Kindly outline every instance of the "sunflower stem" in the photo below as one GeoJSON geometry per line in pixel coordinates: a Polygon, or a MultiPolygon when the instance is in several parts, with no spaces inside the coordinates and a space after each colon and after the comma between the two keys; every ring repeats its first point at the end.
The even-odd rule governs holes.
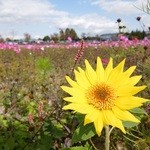
{"type": "Polygon", "coordinates": [[[105,126],[105,137],[106,135],[105,140],[105,150],[109,150],[110,144],[110,128],[107,124],[107,126],[105,126]]]}

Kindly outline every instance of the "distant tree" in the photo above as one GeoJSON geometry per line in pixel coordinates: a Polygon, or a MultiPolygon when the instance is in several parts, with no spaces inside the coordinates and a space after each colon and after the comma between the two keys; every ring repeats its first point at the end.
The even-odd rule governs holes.
{"type": "Polygon", "coordinates": [[[0,34],[0,43],[3,43],[4,41],[4,40],[0,34]]]}
{"type": "Polygon", "coordinates": [[[38,38],[39,41],[44,40],[42,38],[38,38]]]}
{"type": "Polygon", "coordinates": [[[12,41],[11,38],[8,37],[4,40],[8,42],[12,41]]]}
{"type": "Polygon", "coordinates": [[[131,40],[135,38],[140,39],[144,39],[144,38],[146,35],[145,31],[141,31],[137,30],[135,31],[131,31],[131,33],[129,35],[129,39],[131,39],[131,40]]]}
{"type": "Polygon", "coordinates": [[[31,39],[31,35],[28,33],[24,33],[24,38],[25,42],[29,42],[31,39]]]}
{"type": "Polygon", "coordinates": [[[4,40],[1,36],[0,38],[0,43],[3,43],[4,41],[4,40]]]}
{"type": "Polygon", "coordinates": [[[67,28],[65,30],[65,40],[67,40],[67,39],[70,35],[70,30],[71,29],[67,28]]]}
{"type": "Polygon", "coordinates": [[[54,42],[58,42],[59,38],[59,34],[57,33],[53,33],[55,34],[51,35],[50,39],[54,41],[54,42]]]}
{"type": "Polygon", "coordinates": [[[43,40],[44,41],[50,41],[50,37],[48,35],[44,37],[43,40]]]}
{"type": "Polygon", "coordinates": [[[50,39],[56,42],[59,41],[64,41],[68,40],[68,36],[69,37],[73,40],[78,40],[79,39],[77,34],[75,30],[72,28],[65,28],[67,29],[62,30],[64,29],[60,29],[59,33],[55,33],[50,36],[50,39]]]}
{"type": "Polygon", "coordinates": [[[86,33],[82,33],[81,36],[81,38],[85,40],[87,36],[87,34],[86,33]]]}
{"type": "Polygon", "coordinates": [[[15,42],[19,42],[19,40],[17,39],[12,40],[15,42]]]}
{"type": "Polygon", "coordinates": [[[70,36],[73,40],[77,40],[78,38],[76,31],[72,28],[70,30],[70,36]]]}
{"type": "Polygon", "coordinates": [[[60,29],[59,35],[60,37],[59,36],[60,41],[62,41],[66,40],[65,33],[63,30],[64,29],[60,29]]]}
{"type": "Polygon", "coordinates": [[[97,39],[95,40],[100,40],[100,35],[96,34],[95,38],[97,39]]]}

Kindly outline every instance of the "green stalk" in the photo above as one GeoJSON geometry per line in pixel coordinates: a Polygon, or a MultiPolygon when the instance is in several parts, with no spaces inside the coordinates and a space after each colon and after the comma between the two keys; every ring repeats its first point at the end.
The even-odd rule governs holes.
{"type": "Polygon", "coordinates": [[[111,133],[114,128],[113,126],[110,130],[110,128],[108,124],[106,127],[105,125],[105,137],[106,135],[105,140],[105,150],[110,150],[110,135],[111,133]]]}
{"type": "Polygon", "coordinates": [[[109,150],[110,144],[110,132],[109,134],[110,129],[108,125],[106,126],[105,127],[105,137],[106,135],[105,140],[105,150],[109,150]]]}

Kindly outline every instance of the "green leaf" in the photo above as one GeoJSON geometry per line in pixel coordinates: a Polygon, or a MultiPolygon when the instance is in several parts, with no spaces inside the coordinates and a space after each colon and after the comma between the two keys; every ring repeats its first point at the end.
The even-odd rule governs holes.
{"type": "Polygon", "coordinates": [[[76,113],[76,116],[78,120],[82,122],[84,120],[85,116],[85,115],[78,113],[76,113]]]}
{"type": "Polygon", "coordinates": [[[75,131],[72,138],[72,144],[77,143],[77,142],[86,140],[92,137],[96,134],[95,129],[93,125],[94,124],[88,124],[84,126],[82,122],[75,131]]]}
{"type": "Polygon", "coordinates": [[[0,125],[3,127],[7,127],[8,125],[8,121],[4,119],[4,118],[1,114],[0,117],[0,125]]]}
{"type": "Polygon", "coordinates": [[[127,128],[131,128],[137,126],[139,123],[132,122],[128,121],[123,121],[123,126],[127,128]]]}
{"type": "Polygon", "coordinates": [[[46,58],[41,58],[37,59],[35,65],[37,69],[37,70],[42,71],[52,71],[53,69],[53,65],[51,61],[50,59],[49,61],[49,58],[44,57],[46,58]]]}
{"type": "Polygon", "coordinates": [[[142,108],[135,108],[130,110],[131,113],[140,114],[146,114],[146,111],[142,108]]]}
{"type": "Polygon", "coordinates": [[[13,137],[11,135],[10,137],[7,141],[6,145],[8,146],[9,150],[13,150],[15,145],[15,142],[13,137]]]}
{"type": "Polygon", "coordinates": [[[50,135],[55,138],[58,139],[59,139],[64,135],[63,130],[61,127],[62,126],[60,126],[56,123],[55,123],[50,120],[46,120],[43,126],[43,132],[46,134],[50,135]]]}
{"type": "Polygon", "coordinates": [[[89,150],[89,148],[81,146],[77,146],[75,147],[65,148],[61,150],[89,150]]]}
{"type": "Polygon", "coordinates": [[[44,135],[41,136],[40,149],[41,150],[48,150],[52,148],[52,137],[47,135],[42,134],[44,135]]]}

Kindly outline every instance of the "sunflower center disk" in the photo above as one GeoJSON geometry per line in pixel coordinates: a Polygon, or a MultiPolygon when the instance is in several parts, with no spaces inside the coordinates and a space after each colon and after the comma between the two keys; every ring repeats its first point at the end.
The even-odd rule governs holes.
{"type": "Polygon", "coordinates": [[[109,85],[106,84],[106,83],[103,83],[95,85],[91,87],[90,87],[86,94],[87,99],[89,104],[94,106],[96,108],[100,110],[105,109],[105,110],[107,109],[111,109],[114,105],[114,101],[116,98],[115,91],[113,87],[109,85]]]}

